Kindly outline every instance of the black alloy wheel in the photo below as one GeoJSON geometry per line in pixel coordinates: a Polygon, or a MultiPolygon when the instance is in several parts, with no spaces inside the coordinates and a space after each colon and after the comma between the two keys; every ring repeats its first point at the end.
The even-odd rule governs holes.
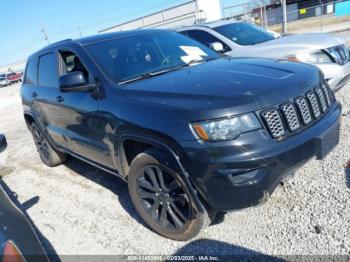
{"type": "Polygon", "coordinates": [[[149,227],[159,234],[168,238],[181,241],[189,240],[199,234],[202,229],[209,225],[210,221],[207,210],[202,206],[204,211],[198,213],[194,204],[194,195],[191,193],[171,156],[159,149],[155,148],[150,148],[134,157],[130,165],[128,175],[128,186],[131,199],[135,207],[139,214],[149,227]]]}
{"type": "Polygon", "coordinates": [[[42,158],[43,157],[46,162],[49,158],[49,154],[50,154],[47,141],[46,140],[41,131],[35,126],[32,130],[33,136],[34,141],[37,148],[38,152],[42,158]]]}
{"type": "Polygon", "coordinates": [[[155,165],[149,165],[140,170],[141,174],[138,175],[137,184],[137,192],[144,208],[148,214],[157,224],[170,230],[181,231],[191,218],[191,211],[189,199],[186,193],[180,185],[180,183],[163,168],[155,165]]]}

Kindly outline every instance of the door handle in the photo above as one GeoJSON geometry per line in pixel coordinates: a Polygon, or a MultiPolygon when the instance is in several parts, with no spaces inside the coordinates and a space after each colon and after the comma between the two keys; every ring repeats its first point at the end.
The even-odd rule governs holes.
{"type": "Polygon", "coordinates": [[[57,98],[56,96],[56,101],[60,103],[64,101],[64,98],[62,96],[58,96],[57,98]]]}
{"type": "Polygon", "coordinates": [[[35,92],[32,92],[32,97],[35,98],[39,95],[35,92]]]}

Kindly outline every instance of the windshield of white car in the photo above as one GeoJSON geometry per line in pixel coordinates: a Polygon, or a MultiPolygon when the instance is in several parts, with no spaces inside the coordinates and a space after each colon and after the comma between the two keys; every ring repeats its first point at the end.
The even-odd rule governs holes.
{"type": "Polygon", "coordinates": [[[237,22],[228,24],[212,28],[217,32],[223,35],[227,38],[238,44],[243,46],[252,45],[269,41],[275,39],[273,34],[255,25],[247,23],[241,22],[237,22]]]}
{"type": "Polygon", "coordinates": [[[179,69],[185,66],[203,63],[209,60],[220,58],[213,50],[201,44],[178,33],[170,31],[156,31],[152,32],[148,32],[89,44],[85,46],[87,50],[111,80],[118,83],[126,83],[155,76],[179,69]]]}

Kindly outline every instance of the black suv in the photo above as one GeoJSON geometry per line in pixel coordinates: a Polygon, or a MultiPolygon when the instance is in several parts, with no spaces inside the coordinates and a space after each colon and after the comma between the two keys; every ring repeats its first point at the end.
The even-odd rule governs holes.
{"type": "Polygon", "coordinates": [[[197,42],[175,32],[159,30],[136,30],[89,37],[77,40],[67,40],[50,45],[29,57],[21,93],[24,109],[24,118],[32,134],[42,161],[50,167],[63,163],[68,155],[74,156],[122,178],[127,181],[132,202],[142,218],[156,232],[171,239],[186,240],[195,236],[204,227],[227,211],[253,206],[264,202],[282,179],[313,157],[321,159],[338,144],[341,108],[317,68],[309,65],[281,60],[221,57],[211,50],[197,42]]]}

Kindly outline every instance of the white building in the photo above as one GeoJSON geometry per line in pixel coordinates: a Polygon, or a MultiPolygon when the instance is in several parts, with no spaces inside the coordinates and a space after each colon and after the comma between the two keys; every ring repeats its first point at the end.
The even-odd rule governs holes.
{"type": "Polygon", "coordinates": [[[11,65],[0,66],[0,74],[2,74],[13,71],[18,72],[23,72],[25,68],[26,60],[22,60],[24,61],[20,61],[10,64],[11,65]]]}
{"type": "Polygon", "coordinates": [[[145,28],[171,28],[178,27],[186,25],[191,25],[195,23],[208,22],[221,19],[222,17],[221,0],[192,0],[188,2],[171,8],[170,8],[142,17],[120,24],[104,29],[99,31],[99,33],[109,32],[113,32],[125,30],[145,28]]]}

